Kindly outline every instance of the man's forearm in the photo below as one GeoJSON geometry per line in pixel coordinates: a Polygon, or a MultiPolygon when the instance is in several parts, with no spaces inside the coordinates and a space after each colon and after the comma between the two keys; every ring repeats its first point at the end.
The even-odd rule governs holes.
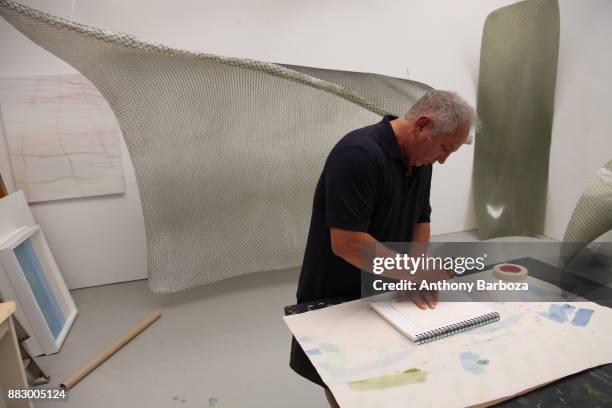
{"type": "Polygon", "coordinates": [[[371,235],[365,232],[357,232],[332,228],[330,232],[331,236],[332,246],[333,253],[352,265],[360,269],[364,267],[363,251],[364,245],[374,245],[379,242],[371,235]]]}
{"type": "MultiPolygon", "coordinates": [[[[331,235],[332,247],[334,254],[340,257],[355,267],[365,271],[373,273],[374,258],[395,258],[398,252],[386,247],[372,236],[369,233],[344,230],[332,228],[330,232],[331,235]]],[[[388,269],[380,275],[394,279],[415,279],[416,277],[408,273],[404,270],[388,269]]],[[[422,248],[422,245],[417,247],[422,248]]]]}
{"type": "Polygon", "coordinates": [[[424,244],[428,244],[430,239],[430,223],[417,223],[412,238],[412,242],[416,242],[424,244]]]}

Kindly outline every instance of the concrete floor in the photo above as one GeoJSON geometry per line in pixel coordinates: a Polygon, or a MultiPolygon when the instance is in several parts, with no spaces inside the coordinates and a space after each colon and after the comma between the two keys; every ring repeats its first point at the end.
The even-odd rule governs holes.
{"type": "MultiPolygon", "coordinates": [[[[76,290],[72,294],[80,313],[60,352],[54,355],[39,358],[40,365],[52,376],[51,386],[55,386],[157,308],[161,308],[162,317],[73,388],[69,394],[69,402],[60,406],[69,408],[155,407],[327,407],[324,395],[320,388],[299,377],[288,366],[291,335],[282,318],[284,306],[295,303],[295,292],[299,269],[252,274],[227,280],[177,294],[160,296],[152,294],[144,280],[76,290]]],[[[59,407],[56,402],[39,401],[34,407],[59,407]]]]}
{"type": "MultiPolygon", "coordinates": [[[[60,352],[54,355],[39,358],[40,365],[51,375],[51,386],[55,386],[135,325],[156,308],[161,308],[162,317],[73,388],[68,402],[60,406],[68,408],[157,407],[328,407],[321,388],[296,375],[288,366],[291,335],[282,318],[284,305],[294,304],[299,269],[257,273],[229,279],[178,294],[158,296],[151,293],[145,280],[74,290],[72,294],[79,310],[79,315],[60,352]]],[[[473,232],[464,232],[434,237],[434,241],[477,241],[473,232]]],[[[34,407],[58,407],[58,403],[39,401],[34,407]]]]}

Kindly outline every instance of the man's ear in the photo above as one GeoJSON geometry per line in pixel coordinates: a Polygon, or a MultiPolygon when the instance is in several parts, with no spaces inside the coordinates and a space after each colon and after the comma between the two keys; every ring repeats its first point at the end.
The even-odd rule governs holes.
{"type": "Polygon", "coordinates": [[[431,117],[424,115],[420,115],[416,121],[416,126],[419,131],[423,131],[426,128],[432,126],[433,122],[431,117]]]}

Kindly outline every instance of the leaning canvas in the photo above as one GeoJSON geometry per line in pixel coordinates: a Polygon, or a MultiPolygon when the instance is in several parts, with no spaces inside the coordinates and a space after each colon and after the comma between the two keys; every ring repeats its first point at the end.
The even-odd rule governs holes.
{"type": "Polygon", "coordinates": [[[0,78],[0,109],[7,138],[13,172],[18,189],[23,190],[30,203],[44,201],[121,193],[125,192],[119,147],[119,127],[106,101],[93,85],[80,74],[0,78]]]}

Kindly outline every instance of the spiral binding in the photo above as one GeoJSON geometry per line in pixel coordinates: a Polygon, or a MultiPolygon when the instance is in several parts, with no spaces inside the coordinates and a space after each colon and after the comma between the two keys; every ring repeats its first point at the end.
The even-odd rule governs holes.
{"type": "Polygon", "coordinates": [[[500,320],[500,316],[498,312],[491,312],[479,317],[466,320],[462,322],[449,325],[422,333],[417,336],[415,342],[418,345],[430,342],[435,340],[453,335],[465,331],[490,323],[500,320]]]}

